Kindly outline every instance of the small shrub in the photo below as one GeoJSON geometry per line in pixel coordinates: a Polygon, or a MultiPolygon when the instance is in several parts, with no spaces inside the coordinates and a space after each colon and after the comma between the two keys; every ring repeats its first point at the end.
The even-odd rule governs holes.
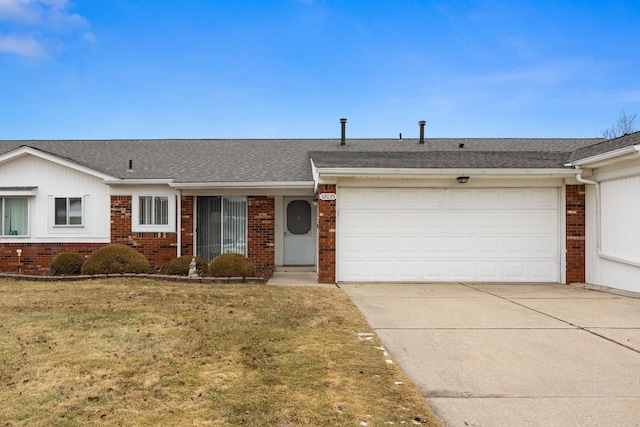
{"type": "MultiPolygon", "coordinates": [[[[190,264],[193,257],[192,255],[184,255],[177,258],[172,259],[168,264],[166,270],[168,275],[188,275],[189,271],[190,264]]],[[[197,274],[201,276],[206,274],[208,271],[208,265],[207,261],[200,257],[195,257],[196,261],[196,268],[197,274]]]]}
{"type": "Polygon", "coordinates": [[[270,263],[261,263],[263,264],[256,265],[256,277],[264,278],[268,280],[268,279],[272,278],[274,270],[274,265],[270,263]]]}
{"type": "Polygon", "coordinates": [[[72,252],[68,252],[66,253],[61,253],[52,259],[49,266],[50,272],[53,275],[76,275],[80,273],[85,260],[82,255],[72,252]]]}
{"type": "Polygon", "coordinates": [[[113,244],[101,248],[90,256],[85,262],[81,270],[82,274],[105,274],[128,273],[147,273],[149,270],[149,264],[143,255],[132,248],[128,246],[120,244],[113,244]]]}
{"type": "Polygon", "coordinates": [[[226,253],[218,256],[212,260],[209,266],[209,276],[216,277],[255,277],[256,269],[253,263],[247,259],[244,255],[236,253],[226,253]]]}

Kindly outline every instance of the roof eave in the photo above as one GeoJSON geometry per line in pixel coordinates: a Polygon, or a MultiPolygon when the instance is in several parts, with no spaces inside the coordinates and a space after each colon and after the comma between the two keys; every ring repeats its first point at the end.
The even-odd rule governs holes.
{"type": "Polygon", "coordinates": [[[96,170],[79,164],[75,162],[57,155],[53,154],[28,146],[22,146],[0,155],[0,164],[29,155],[78,171],[104,180],[113,180],[118,179],[113,176],[96,170]]]}
{"type": "Polygon", "coordinates": [[[640,154],[640,144],[629,146],[616,150],[584,158],[571,161],[569,165],[574,166],[585,167],[583,166],[594,167],[601,166],[612,161],[621,160],[624,158],[640,154]]]}
{"type": "Polygon", "coordinates": [[[446,178],[462,176],[480,176],[488,178],[552,176],[557,177],[570,177],[575,175],[575,170],[567,168],[484,168],[480,169],[466,168],[427,168],[423,169],[407,168],[317,168],[316,171],[319,177],[324,178],[348,178],[369,177],[392,178],[446,178]]]}
{"type": "Polygon", "coordinates": [[[107,180],[103,180],[106,185],[169,185],[170,187],[173,180],[171,179],[111,179],[107,180]]]}
{"type": "Polygon", "coordinates": [[[228,189],[240,190],[243,189],[311,189],[314,187],[314,181],[266,181],[264,182],[187,182],[173,182],[168,185],[174,189],[194,190],[228,189]]]}

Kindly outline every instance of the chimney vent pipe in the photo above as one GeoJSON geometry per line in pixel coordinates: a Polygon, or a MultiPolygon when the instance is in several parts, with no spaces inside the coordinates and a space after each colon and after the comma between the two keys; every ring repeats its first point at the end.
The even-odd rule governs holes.
{"type": "Polygon", "coordinates": [[[340,119],[341,127],[341,141],[340,145],[344,146],[345,144],[346,146],[346,124],[347,120],[346,118],[342,118],[340,119]]]}
{"type": "Polygon", "coordinates": [[[419,142],[420,144],[424,144],[425,143],[424,134],[424,129],[426,122],[427,121],[422,120],[420,122],[419,120],[420,132],[420,138],[419,142]]]}

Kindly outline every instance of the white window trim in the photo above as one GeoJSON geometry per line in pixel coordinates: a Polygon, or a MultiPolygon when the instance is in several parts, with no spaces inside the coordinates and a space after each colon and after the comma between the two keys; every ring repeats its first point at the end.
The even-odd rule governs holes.
{"type": "Polygon", "coordinates": [[[65,229],[76,228],[85,228],[86,219],[85,216],[85,211],[86,203],[85,196],[71,195],[73,196],[54,195],[52,197],[51,220],[52,227],[57,229],[61,228],[65,229]],[[56,224],[56,212],[55,203],[56,199],[60,199],[62,198],[67,200],[74,198],[79,198],[81,201],[81,224],[56,224]]]}
{"type": "Polygon", "coordinates": [[[172,194],[157,194],[139,193],[132,195],[132,232],[176,232],[176,196],[172,194]],[[140,197],[168,197],[168,225],[144,225],[139,223],[140,205],[140,197]]]}

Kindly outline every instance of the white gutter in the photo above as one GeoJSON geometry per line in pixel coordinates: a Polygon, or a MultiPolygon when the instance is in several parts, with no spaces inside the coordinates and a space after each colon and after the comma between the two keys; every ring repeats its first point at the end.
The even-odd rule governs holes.
{"type": "Polygon", "coordinates": [[[607,254],[602,251],[602,236],[601,213],[601,194],[600,183],[596,181],[586,179],[582,177],[582,170],[579,166],[575,166],[578,172],[576,176],[577,181],[589,185],[594,185],[596,194],[596,244],[597,254],[600,258],[636,267],[640,267],[640,262],[630,260],[607,254]]]}
{"type": "Polygon", "coordinates": [[[301,188],[308,189],[314,186],[314,181],[281,181],[259,182],[190,182],[186,183],[174,182],[168,183],[170,187],[178,189],[218,189],[222,188],[235,189],[254,189],[258,188],[263,189],[277,188],[280,189],[285,188],[294,189],[301,188]]]}
{"type": "Polygon", "coordinates": [[[112,179],[106,179],[102,181],[107,185],[167,185],[171,185],[174,179],[120,179],[116,180],[112,179]]]}
{"type": "Polygon", "coordinates": [[[531,176],[546,176],[569,177],[575,175],[575,171],[570,169],[561,168],[545,169],[479,169],[461,168],[457,169],[447,168],[433,168],[429,169],[407,168],[319,168],[315,170],[317,174],[326,177],[359,177],[366,176],[399,177],[403,176],[412,177],[438,177],[442,178],[462,176],[476,176],[481,175],[485,177],[495,176],[498,177],[524,175],[531,176]]]}

